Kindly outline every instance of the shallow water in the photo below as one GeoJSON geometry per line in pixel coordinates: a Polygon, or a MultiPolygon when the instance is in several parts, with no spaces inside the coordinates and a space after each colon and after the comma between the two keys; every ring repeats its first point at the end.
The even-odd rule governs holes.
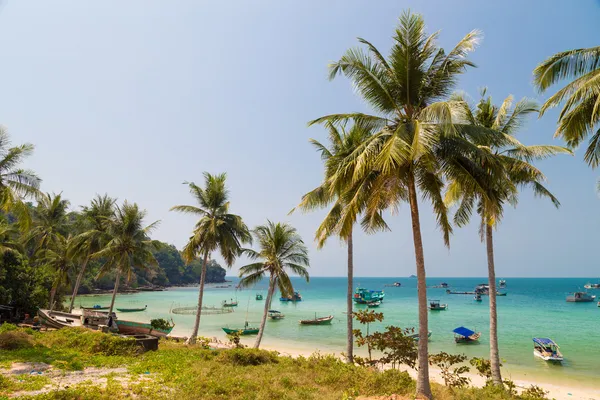
{"type": "MultiPolygon", "coordinates": [[[[500,352],[505,372],[515,378],[540,380],[545,382],[592,385],[600,376],[600,309],[595,303],[567,303],[565,299],[569,292],[583,289],[583,284],[597,279],[575,278],[507,278],[507,297],[498,297],[498,308],[500,352]],[[560,344],[565,360],[561,365],[549,364],[533,356],[532,337],[551,337],[560,344]]],[[[313,278],[309,284],[294,278],[295,288],[301,292],[304,301],[296,303],[280,303],[277,293],[271,308],[281,310],[287,317],[280,321],[268,321],[263,344],[302,351],[343,352],[345,345],[345,278],[313,278]],[[333,314],[332,326],[300,326],[297,320],[315,317],[333,314]]],[[[489,314],[487,296],[482,303],[475,302],[472,295],[447,295],[445,289],[430,288],[427,297],[449,304],[448,311],[429,312],[429,329],[433,332],[430,342],[431,352],[442,351],[489,358],[489,314]],[[452,330],[461,325],[483,333],[479,344],[459,345],[454,343],[452,330]]],[[[117,296],[116,307],[149,306],[145,312],[120,314],[119,318],[145,322],[152,318],[172,318],[176,324],[172,334],[185,337],[190,334],[194,320],[194,315],[176,315],[169,312],[173,307],[192,306],[197,302],[198,287],[173,288],[163,292],[146,292],[117,296]]],[[[223,300],[238,299],[239,305],[232,314],[203,315],[201,319],[200,335],[226,339],[221,327],[239,328],[247,321],[258,327],[265,302],[255,300],[255,294],[260,292],[266,297],[266,281],[252,290],[235,291],[236,278],[227,278],[232,280],[232,287],[223,289],[208,285],[205,292],[204,305],[219,306],[223,300]]],[[[355,278],[355,285],[375,290],[385,289],[385,301],[377,310],[385,314],[384,323],[371,325],[376,329],[391,325],[406,327],[417,326],[417,300],[416,279],[404,278],[355,278]],[[401,288],[383,286],[396,281],[403,283],[401,288]]],[[[486,278],[428,278],[428,286],[447,282],[453,290],[469,291],[486,278]]],[[[109,305],[110,295],[80,296],[75,303],[87,306],[96,304],[109,305]]],[[[248,338],[246,343],[252,343],[253,338],[248,338]]]]}

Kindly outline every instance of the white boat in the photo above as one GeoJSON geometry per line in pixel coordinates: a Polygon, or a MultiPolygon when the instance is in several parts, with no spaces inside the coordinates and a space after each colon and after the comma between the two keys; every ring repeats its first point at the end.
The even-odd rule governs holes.
{"type": "Polygon", "coordinates": [[[583,287],[586,289],[600,289],[600,283],[594,283],[596,284],[588,283],[583,287]]]}
{"type": "Polygon", "coordinates": [[[596,295],[591,295],[585,292],[576,292],[571,295],[567,296],[566,301],[569,302],[592,302],[596,299],[596,295]]]}
{"type": "Polygon", "coordinates": [[[534,346],[534,356],[538,357],[546,361],[550,361],[559,362],[563,361],[563,356],[560,351],[558,345],[552,339],[546,338],[533,338],[534,346]]]}
{"type": "Polygon", "coordinates": [[[502,279],[500,279],[499,282],[499,288],[506,288],[506,280],[502,279]]]}

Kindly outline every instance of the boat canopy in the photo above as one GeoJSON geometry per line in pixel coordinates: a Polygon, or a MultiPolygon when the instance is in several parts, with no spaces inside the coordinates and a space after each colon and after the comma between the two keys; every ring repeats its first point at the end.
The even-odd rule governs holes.
{"type": "Polygon", "coordinates": [[[558,347],[558,346],[552,339],[546,338],[533,338],[533,342],[539,344],[543,346],[546,345],[553,345],[558,347]]]}
{"type": "Polygon", "coordinates": [[[453,332],[462,336],[467,337],[471,336],[475,334],[475,332],[469,329],[462,326],[453,330],[453,332]]]}
{"type": "Polygon", "coordinates": [[[280,311],[274,310],[270,310],[267,312],[272,313],[280,313],[280,311]]]}

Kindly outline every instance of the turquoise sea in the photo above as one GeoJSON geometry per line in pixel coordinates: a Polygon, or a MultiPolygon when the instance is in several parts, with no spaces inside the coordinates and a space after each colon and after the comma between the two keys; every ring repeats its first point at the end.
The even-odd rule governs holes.
{"type": "MultiPolygon", "coordinates": [[[[600,309],[595,303],[566,303],[565,298],[571,292],[582,290],[586,283],[599,281],[593,278],[503,278],[507,280],[506,297],[498,297],[499,339],[505,374],[516,379],[534,379],[544,382],[591,386],[600,378],[600,309]],[[551,337],[560,344],[565,360],[561,365],[549,364],[533,356],[532,337],[551,337]]],[[[345,303],[346,279],[317,277],[307,283],[294,278],[295,289],[301,292],[304,301],[296,303],[281,303],[277,293],[271,308],[285,312],[286,318],[280,321],[268,321],[263,343],[268,347],[287,349],[291,351],[342,353],[345,346],[345,303]],[[298,320],[314,317],[316,312],[317,316],[335,315],[331,326],[300,326],[298,320]]],[[[448,311],[429,312],[429,329],[433,332],[430,342],[431,352],[442,351],[489,358],[489,315],[487,297],[480,303],[475,302],[472,295],[447,295],[445,289],[429,288],[428,297],[449,304],[448,311]],[[452,329],[462,325],[483,333],[479,345],[458,345],[454,343],[452,329]]],[[[251,290],[235,290],[238,278],[230,277],[231,288],[217,288],[209,284],[205,290],[204,305],[219,306],[223,300],[238,299],[239,305],[232,314],[201,316],[200,335],[226,339],[221,327],[241,328],[246,320],[258,327],[265,302],[255,300],[255,293],[266,295],[267,281],[251,290]]],[[[117,296],[116,305],[126,307],[148,305],[147,312],[120,314],[120,318],[147,322],[151,318],[172,318],[176,324],[173,334],[179,336],[189,336],[194,320],[194,315],[175,315],[169,312],[173,307],[192,306],[197,302],[198,287],[170,288],[163,292],[146,292],[117,296]]],[[[375,290],[385,290],[385,302],[377,309],[385,315],[383,323],[373,326],[377,329],[389,325],[408,327],[418,326],[416,278],[355,278],[355,285],[375,290]],[[383,287],[396,281],[401,282],[402,287],[383,287]]],[[[430,286],[446,281],[453,290],[471,291],[477,284],[487,282],[487,278],[427,278],[430,286]]],[[[110,295],[79,296],[76,305],[110,304],[110,295]]],[[[244,341],[252,344],[253,336],[244,341]]]]}

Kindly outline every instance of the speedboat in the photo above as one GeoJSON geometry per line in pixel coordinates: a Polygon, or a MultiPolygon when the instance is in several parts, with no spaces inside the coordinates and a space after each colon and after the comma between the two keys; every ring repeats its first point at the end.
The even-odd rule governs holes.
{"type": "Polygon", "coordinates": [[[600,283],[592,284],[593,283],[588,283],[583,287],[586,289],[600,289],[600,283]]]}
{"type": "Polygon", "coordinates": [[[576,292],[571,295],[567,296],[566,301],[569,302],[592,302],[596,299],[596,295],[591,295],[586,292],[576,292]]]}
{"type": "Polygon", "coordinates": [[[546,361],[550,361],[559,362],[563,361],[563,356],[559,350],[559,346],[552,339],[546,338],[533,338],[534,346],[534,356],[538,357],[546,361]]]}

